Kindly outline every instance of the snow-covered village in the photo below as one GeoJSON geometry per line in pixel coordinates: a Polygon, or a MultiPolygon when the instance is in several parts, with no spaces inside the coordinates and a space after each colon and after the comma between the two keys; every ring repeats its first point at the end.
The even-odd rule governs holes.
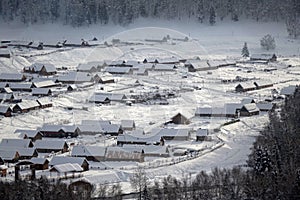
{"type": "Polygon", "coordinates": [[[170,0],[148,2],[143,0],[129,1],[71,1],[67,0],[26,2],[0,0],[0,183],[0,199],[205,199],[300,199],[300,182],[299,113],[300,91],[299,87],[300,63],[300,5],[298,1],[288,0],[281,1],[273,0],[271,6],[268,1],[191,1],[185,2],[170,0]]]}

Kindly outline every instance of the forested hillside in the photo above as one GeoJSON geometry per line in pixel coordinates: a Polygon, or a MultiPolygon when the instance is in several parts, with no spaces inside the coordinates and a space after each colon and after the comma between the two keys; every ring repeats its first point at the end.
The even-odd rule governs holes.
{"type": "Polygon", "coordinates": [[[74,26],[79,26],[98,23],[104,24],[111,23],[125,26],[131,23],[136,19],[141,17],[145,18],[164,19],[180,20],[184,18],[188,18],[196,20],[200,23],[208,23],[212,25],[226,19],[237,21],[241,19],[253,19],[259,21],[286,21],[288,31],[291,36],[295,37],[299,36],[300,30],[300,1],[296,0],[202,0],[155,0],[151,1],[143,0],[46,0],[0,0],[0,15],[5,22],[18,20],[26,24],[63,22],[62,23],[74,26]]]}

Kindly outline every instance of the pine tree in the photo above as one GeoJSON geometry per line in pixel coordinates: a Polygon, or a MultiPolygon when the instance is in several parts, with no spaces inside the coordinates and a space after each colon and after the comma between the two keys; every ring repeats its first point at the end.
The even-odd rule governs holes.
{"type": "Polygon", "coordinates": [[[211,7],[210,10],[210,14],[209,21],[210,25],[214,25],[216,22],[216,15],[214,7],[211,7]]]}
{"type": "Polygon", "coordinates": [[[249,57],[249,51],[247,46],[247,42],[245,42],[243,47],[242,50],[242,56],[245,57],[249,57]]]}

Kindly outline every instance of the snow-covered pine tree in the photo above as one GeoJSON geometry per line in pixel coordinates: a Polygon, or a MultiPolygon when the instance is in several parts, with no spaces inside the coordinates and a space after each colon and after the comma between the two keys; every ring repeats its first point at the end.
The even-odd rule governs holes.
{"type": "Polygon", "coordinates": [[[242,50],[242,56],[245,57],[249,57],[249,51],[247,46],[247,42],[245,42],[243,47],[242,50]]]}

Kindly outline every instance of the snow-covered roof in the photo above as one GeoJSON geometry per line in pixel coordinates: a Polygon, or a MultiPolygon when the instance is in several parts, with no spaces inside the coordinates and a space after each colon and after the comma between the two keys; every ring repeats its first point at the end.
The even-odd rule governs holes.
{"type": "Polygon", "coordinates": [[[107,96],[103,95],[94,94],[90,97],[89,102],[93,102],[100,103],[98,102],[102,103],[106,102],[110,102],[110,100],[107,96]]]}
{"type": "Polygon", "coordinates": [[[160,155],[164,154],[168,154],[168,148],[167,146],[151,145],[134,145],[124,144],[121,148],[126,151],[129,152],[133,152],[142,153],[142,151],[146,154],[160,154],[160,155]]]}
{"type": "Polygon", "coordinates": [[[105,67],[104,71],[112,74],[126,74],[130,73],[131,69],[131,67],[112,67],[108,66],[110,67],[105,67]]]}
{"type": "Polygon", "coordinates": [[[51,93],[51,89],[47,88],[33,88],[32,91],[32,95],[47,95],[51,93]]]}
{"type": "Polygon", "coordinates": [[[244,89],[255,88],[255,85],[253,83],[247,82],[242,82],[244,83],[240,83],[235,87],[242,87],[244,89]]]}
{"type": "Polygon", "coordinates": [[[56,79],[60,82],[72,82],[77,83],[88,82],[92,82],[93,80],[93,75],[92,77],[89,73],[79,72],[74,72],[72,71],[65,75],[61,76],[60,76],[56,79]]]}
{"type": "Polygon", "coordinates": [[[237,109],[241,109],[242,105],[241,103],[226,103],[224,106],[225,112],[228,114],[235,114],[237,109]]]}
{"type": "Polygon", "coordinates": [[[121,127],[126,129],[127,128],[132,129],[130,128],[134,128],[135,124],[134,120],[121,120],[121,127]]]}
{"type": "Polygon", "coordinates": [[[196,133],[196,136],[199,137],[203,136],[207,136],[209,133],[208,129],[198,129],[196,133]]]}
{"type": "Polygon", "coordinates": [[[75,164],[75,163],[80,165],[81,166],[85,161],[86,163],[86,159],[82,157],[77,157],[61,156],[54,156],[50,161],[50,166],[58,165],[68,163],[75,164]]]}
{"type": "Polygon", "coordinates": [[[52,80],[47,80],[45,81],[33,82],[33,84],[36,88],[40,88],[49,87],[56,86],[56,83],[52,80]]]}
{"type": "Polygon", "coordinates": [[[34,145],[36,149],[52,149],[59,150],[63,149],[66,144],[66,142],[62,140],[37,140],[34,145]]]}
{"type": "Polygon", "coordinates": [[[0,88],[3,89],[4,89],[4,88],[9,86],[9,83],[5,82],[0,82],[0,88]]]}
{"type": "Polygon", "coordinates": [[[96,69],[99,67],[104,66],[105,64],[105,62],[104,61],[100,61],[98,62],[94,62],[82,63],[78,64],[77,69],[79,71],[89,71],[93,69],[93,68],[96,69]]]}
{"type": "Polygon", "coordinates": [[[50,171],[55,171],[59,173],[75,172],[82,172],[83,170],[83,169],[79,164],[75,163],[74,164],[68,163],[64,163],[66,164],[61,164],[53,166],[50,171]]]}
{"type": "Polygon", "coordinates": [[[141,64],[134,65],[132,68],[132,69],[137,70],[142,69],[147,70],[151,70],[153,68],[154,64],[150,63],[139,63],[141,64]]]}
{"type": "Polygon", "coordinates": [[[117,137],[117,141],[120,142],[128,142],[139,143],[143,143],[150,144],[160,142],[161,136],[157,134],[146,135],[142,135],[136,136],[124,133],[125,134],[118,135],[117,137]]]}
{"type": "Polygon", "coordinates": [[[244,108],[245,109],[249,112],[255,112],[259,111],[259,110],[255,103],[251,103],[243,105],[242,110],[244,108]]]}
{"type": "Polygon", "coordinates": [[[46,72],[50,73],[52,72],[56,72],[56,69],[54,65],[49,63],[44,63],[46,64],[42,63],[35,63],[31,65],[30,68],[31,70],[32,68],[35,72],[39,72],[41,71],[44,66],[46,71],[46,72]]]}
{"type": "Polygon", "coordinates": [[[114,133],[118,133],[121,128],[121,126],[116,124],[104,124],[102,125],[101,126],[102,132],[106,134],[114,133]]]}
{"type": "Polygon", "coordinates": [[[17,152],[16,150],[12,150],[11,148],[11,150],[7,149],[8,150],[1,150],[0,148],[0,157],[4,160],[9,160],[14,159],[17,153],[17,152]]]}
{"type": "Polygon", "coordinates": [[[107,98],[112,101],[121,101],[127,98],[126,97],[124,94],[112,93],[95,93],[94,96],[95,94],[95,98],[97,98],[97,99],[101,97],[102,98],[107,98]]]}
{"type": "Polygon", "coordinates": [[[272,81],[270,80],[258,80],[253,83],[258,87],[266,86],[269,85],[273,85],[272,81]]]}
{"type": "Polygon", "coordinates": [[[32,143],[30,139],[2,139],[1,143],[0,144],[0,148],[12,148],[10,147],[19,148],[27,148],[33,145],[32,144],[32,143]]]}
{"type": "Polygon", "coordinates": [[[37,101],[31,100],[24,100],[26,101],[21,101],[23,102],[16,104],[23,110],[32,108],[39,107],[39,105],[37,101]]]}
{"type": "Polygon", "coordinates": [[[89,156],[100,157],[105,157],[106,147],[94,146],[84,146],[78,145],[80,146],[74,146],[71,152],[71,156],[83,156],[87,157],[89,156]]]}
{"type": "Polygon", "coordinates": [[[32,138],[36,136],[39,132],[38,130],[24,129],[17,129],[13,132],[20,135],[19,136],[20,138],[24,138],[25,134],[28,138],[32,138]]]}
{"type": "Polygon", "coordinates": [[[164,136],[167,137],[188,137],[189,135],[189,129],[182,129],[166,128],[162,128],[164,129],[160,129],[156,132],[154,129],[153,133],[157,133],[159,136],[164,137],[164,136]]]}
{"type": "Polygon", "coordinates": [[[108,120],[82,120],[81,124],[84,125],[97,125],[100,124],[98,125],[106,124],[110,124],[112,123],[108,120]]]}
{"type": "Polygon", "coordinates": [[[24,83],[10,83],[9,86],[12,90],[21,89],[31,89],[32,87],[32,83],[22,82],[24,83]]]}
{"type": "Polygon", "coordinates": [[[260,110],[271,110],[274,106],[274,104],[266,102],[262,103],[256,103],[256,105],[259,109],[260,110]]]}
{"type": "Polygon", "coordinates": [[[0,115],[1,113],[5,113],[12,110],[11,109],[8,105],[0,105],[0,115]]]}
{"type": "Polygon", "coordinates": [[[33,156],[35,152],[37,153],[35,148],[16,148],[16,150],[19,154],[21,156],[28,156],[26,157],[30,156],[29,157],[33,156]]]}
{"type": "Polygon", "coordinates": [[[8,80],[18,81],[22,81],[24,79],[24,75],[19,73],[1,73],[0,76],[0,80],[5,80],[10,81],[8,80]]]}
{"type": "Polygon", "coordinates": [[[11,54],[11,51],[8,49],[0,49],[0,55],[11,54]]]}
{"type": "Polygon", "coordinates": [[[7,100],[15,98],[13,97],[15,96],[11,93],[7,94],[8,93],[0,93],[0,100],[7,100]]]}
{"type": "Polygon", "coordinates": [[[154,66],[154,70],[163,71],[173,71],[174,69],[174,65],[170,64],[157,64],[154,66]]]}
{"type": "Polygon", "coordinates": [[[48,162],[48,159],[46,158],[39,158],[33,157],[35,158],[31,158],[30,161],[31,162],[34,164],[45,164],[43,163],[48,162]]]}
{"type": "Polygon", "coordinates": [[[251,98],[245,98],[241,100],[241,104],[243,105],[253,103],[255,102],[255,100],[251,98]]]}
{"type": "Polygon", "coordinates": [[[63,130],[65,132],[75,132],[78,127],[74,125],[59,125],[47,124],[43,124],[43,125],[40,129],[40,131],[47,132],[58,132],[59,130],[63,130]]]}
{"type": "Polygon", "coordinates": [[[185,65],[189,65],[193,66],[194,70],[195,69],[207,68],[210,67],[208,63],[208,60],[188,60],[185,65]]]}
{"type": "Polygon", "coordinates": [[[45,105],[52,104],[52,103],[49,98],[45,97],[37,99],[37,101],[41,106],[45,105]]]}
{"type": "Polygon", "coordinates": [[[295,93],[296,87],[297,86],[291,85],[286,87],[285,87],[281,89],[280,94],[283,95],[293,95],[295,93]]]}

